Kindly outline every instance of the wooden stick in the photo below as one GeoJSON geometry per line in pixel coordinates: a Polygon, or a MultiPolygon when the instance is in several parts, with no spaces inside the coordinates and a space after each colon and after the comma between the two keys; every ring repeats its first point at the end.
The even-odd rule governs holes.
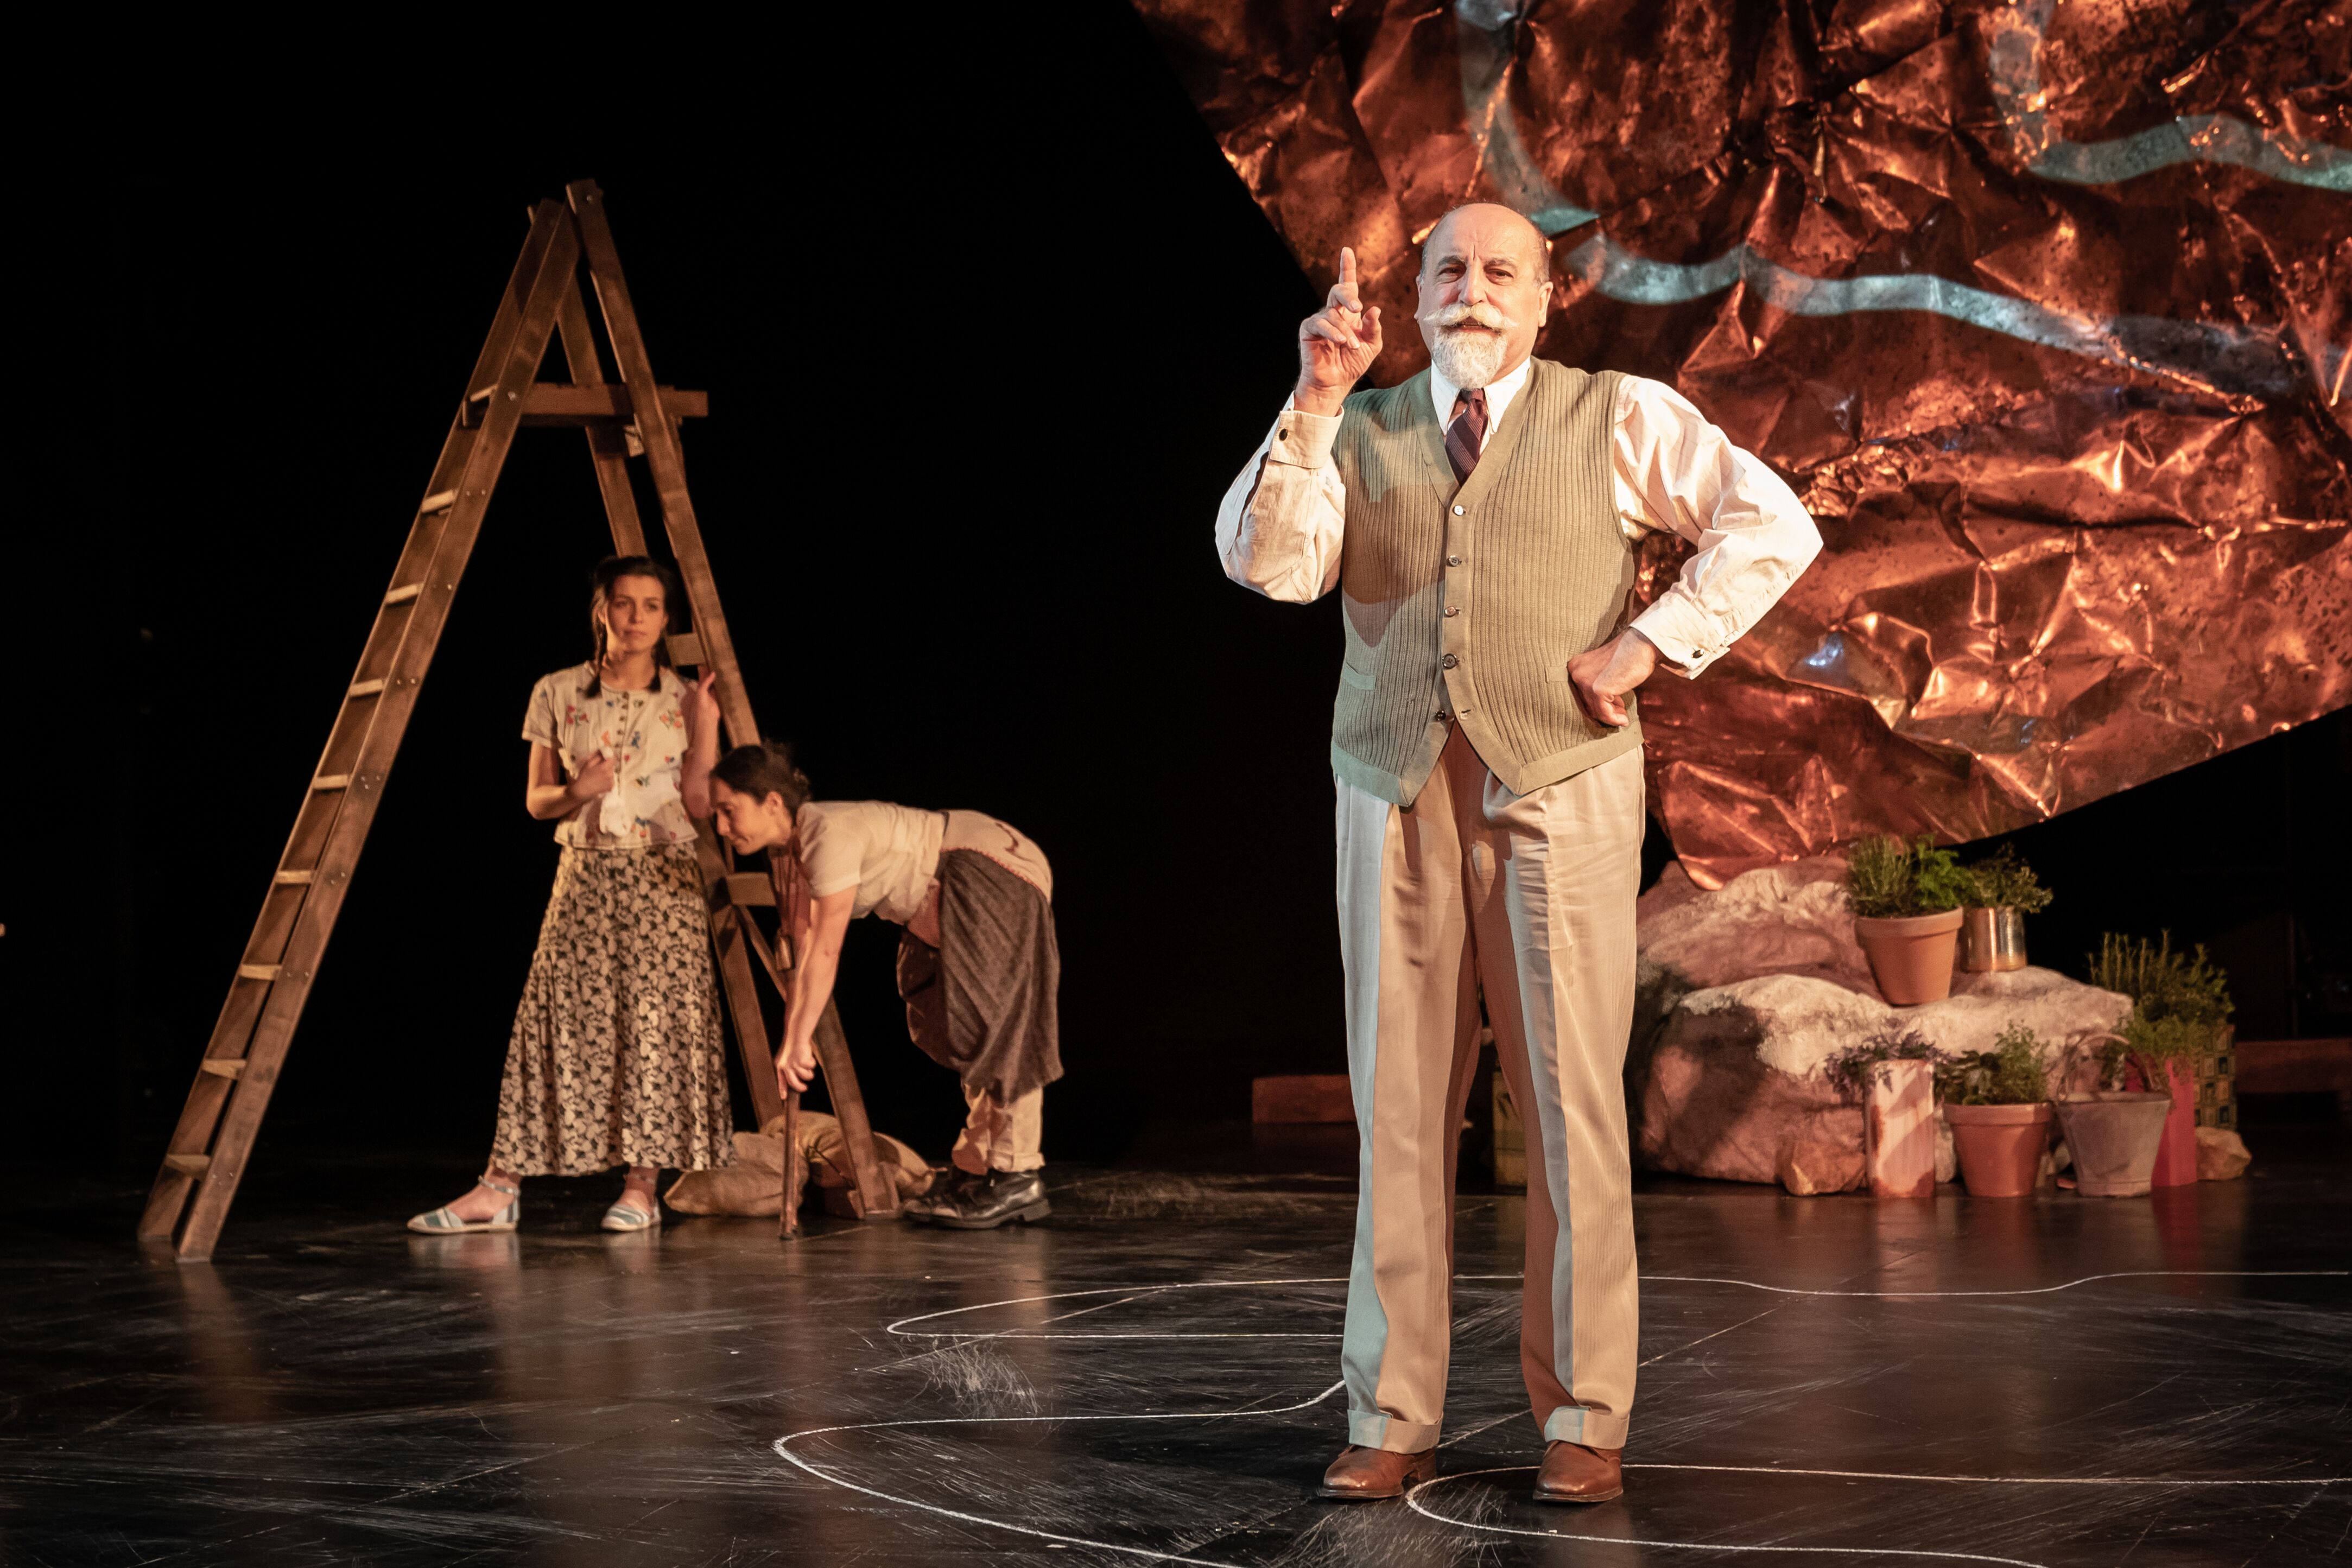
{"type": "Polygon", "coordinates": [[[779,1227],[779,1238],[791,1239],[800,1233],[799,1211],[803,1196],[807,1168],[799,1147],[800,1094],[794,1092],[784,1095],[783,1131],[785,1152],[782,1207],[779,1227]]]}

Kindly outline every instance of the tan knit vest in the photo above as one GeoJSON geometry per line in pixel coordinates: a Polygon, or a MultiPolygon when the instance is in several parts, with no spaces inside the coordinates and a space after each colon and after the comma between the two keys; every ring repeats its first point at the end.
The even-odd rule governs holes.
{"type": "Polygon", "coordinates": [[[1425,371],[1395,387],[1349,396],[1333,453],[1347,491],[1341,582],[1347,646],[1334,716],[1332,766],[1340,779],[1396,804],[1410,806],[1433,768],[1454,718],[1497,780],[1522,795],[1640,747],[1638,718],[1613,731],[1586,717],[1565,674],[1569,659],[1601,644],[1621,629],[1634,581],[1635,557],[1615,517],[1612,453],[1618,373],[1592,374],[1536,359],[1467,482],[1456,486],[1425,371]]]}

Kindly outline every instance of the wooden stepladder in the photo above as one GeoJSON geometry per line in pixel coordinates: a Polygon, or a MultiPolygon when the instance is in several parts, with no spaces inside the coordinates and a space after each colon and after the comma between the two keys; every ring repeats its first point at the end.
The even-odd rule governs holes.
{"type": "MultiPolygon", "coordinates": [[[[142,1239],[173,1238],[182,1262],[210,1259],[364,845],[388,776],[517,430],[528,424],[583,427],[618,552],[647,553],[626,463],[641,448],[691,612],[691,629],[668,639],[674,664],[715,668],[724,728],[732,745],[759,738],[688,490],[677,421],[707,413],[706,396],[656,384],[595,183],[583,180],[533,209],[530,230],[270,884],[140,1223],[142,1239]],[[606,383],[579,277],[583,264],[599,306],[619,381],[606,383]],[[572,378],[565,383],[538,380],[549,344],[560,333],[572,378]]],[[[753,962],[781,988],[793,957],[783,934],[767,937],[749,910],[778,902],[765,872],[737,872],[707,823],[700,826],[699,851],[720,980],[761,1125],[782,1113],[753,962]]],[[[873,1218],[896,1213],[896,1189],[882,1172],[837,1015],[829,1002],[816,1038],[820,1062],[850,1152],[858,1210],[873,1218]]]]}

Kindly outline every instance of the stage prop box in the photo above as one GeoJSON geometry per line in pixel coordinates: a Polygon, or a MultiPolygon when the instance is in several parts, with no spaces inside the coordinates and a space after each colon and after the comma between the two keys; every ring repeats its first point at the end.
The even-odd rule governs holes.
{"type": "MultiPolygon", "coordinates": [[[[1318,289],[1348,244],[1391,328],[1374,381],[1392,383],[1424,362],[1411,320],[1417,243],[1448,207],[1469,199],[1507,202],[1548,233],[1559,291],[1538,351],[1557,361],[1662,379],[1791,480],[1822,526],[1828,550],[1766,621],[1697,683],[1655,679],[1643,692],[1654,805],[1700,885],[1888,829],[1964,841],[2031,823],[2336,709],[2352,697],[2352,110],[2343,94],[2352,18],[2318,0],[2251,5],[1590,0],[1584,4],[1140,1],[1139,9],[1231,162],[1318,289]]],[[[1662,538],[1647,549],[1642,591],[1654,594],[1687,549],[1662,538]]]]}

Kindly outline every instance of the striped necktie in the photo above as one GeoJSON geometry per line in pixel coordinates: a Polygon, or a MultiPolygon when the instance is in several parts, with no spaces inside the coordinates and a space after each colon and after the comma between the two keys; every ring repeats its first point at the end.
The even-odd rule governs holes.
{"type": "Polygon", "coordinates": [[[1487,409],[1484,389],[1470,389],[1458,393],[1454,413],[1444,437],[1446,454],[1458,482],[1466,480],[1478,463],[1487,426],[1487,409]]]}

